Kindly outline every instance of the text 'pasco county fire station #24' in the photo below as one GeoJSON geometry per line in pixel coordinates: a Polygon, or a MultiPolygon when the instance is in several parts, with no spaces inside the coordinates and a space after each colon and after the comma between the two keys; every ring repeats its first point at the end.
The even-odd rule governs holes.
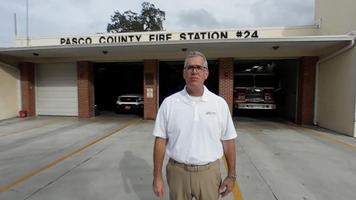
{"type": "Polygon", "coordinates": [[[66,37],[60,38],[60,45],[65,45],[88,44],[94,44],[99,43],[97,44],[114,43],[123,43],[146,42],[169,41],[194,40],[206,40],[229,39],[235,39],[256,38],[260,37],[257,30],[239,30],[237,31],[227,31],[197,32],[193,32],[171,33],[165,33],[145,34],[147,33],[139,34],[130,34],[106,35],[90,37],[66,37]]]}

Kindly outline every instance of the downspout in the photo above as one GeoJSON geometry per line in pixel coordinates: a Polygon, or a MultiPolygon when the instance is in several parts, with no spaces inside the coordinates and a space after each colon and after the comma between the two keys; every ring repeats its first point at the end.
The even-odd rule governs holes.
{"type": "Polygon", "coordinates": [[[348,33],[348,35],[353,36],[352,40],[350,40],[350,44],[341,49],[326,56],[321,58],[316,64],[315,83],[314,103],[314,112],[313,121],[313,125],[318,125],[317,122],[317,107],[318,95],[319,77],[319,70],[320,64],[329,60],[349,50],[354,47],[355,43],[355,35],[354,37],[355,31],[348,33]]]}
{"type": "Polygon", "coordinates": [[[19,102],[18,105],[18,110],[22,110],[22,104],[21,89],[21,76],[20,69],[14,66],[8,64],[1,61],[0,60],[0,65],[5,67],[9,67],[8,68],[16,70],[18,75],[18,102],[19,102]]]}

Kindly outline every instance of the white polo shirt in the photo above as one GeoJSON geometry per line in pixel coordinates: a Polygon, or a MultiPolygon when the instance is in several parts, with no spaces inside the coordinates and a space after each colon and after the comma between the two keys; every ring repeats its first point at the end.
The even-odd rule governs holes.
{"type": "Polygon", "coordinates": [[[166,98],[161,105],[158,112],[153,133],[154,136],[168,139],[166,150],[167,156],[179,162],[190,164],[202,165],[217,160],[223,156],[223,149],[222,140],[228,140],[236,138],[237,134],[234,126],[228,106],[224,99],[212,93],[204,85],[204,92],[200,99],[190,97],[185,88],[181,91],[174,94],[166,98]]]}

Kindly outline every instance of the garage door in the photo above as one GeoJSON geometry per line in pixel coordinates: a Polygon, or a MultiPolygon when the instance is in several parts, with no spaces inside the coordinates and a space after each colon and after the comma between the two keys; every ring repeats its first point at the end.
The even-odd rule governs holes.
{"type": "Polygon", "coordinates": [[[76,63],[58,63],[54,64],[40,64],[36,69],[36,105],[37,115],[50,115],[73,116],[78,116],[78,102],[77,79],[77,72],[76,63]]]}

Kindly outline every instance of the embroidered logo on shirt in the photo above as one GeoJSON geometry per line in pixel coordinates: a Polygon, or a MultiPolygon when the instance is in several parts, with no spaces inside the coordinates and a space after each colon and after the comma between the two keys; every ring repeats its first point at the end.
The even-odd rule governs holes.
{"type": "Polygon", "coordinates": [[[210,111],[206,112],[206,115],[216,115],[216,112],[208,112],[210,111]]]}

